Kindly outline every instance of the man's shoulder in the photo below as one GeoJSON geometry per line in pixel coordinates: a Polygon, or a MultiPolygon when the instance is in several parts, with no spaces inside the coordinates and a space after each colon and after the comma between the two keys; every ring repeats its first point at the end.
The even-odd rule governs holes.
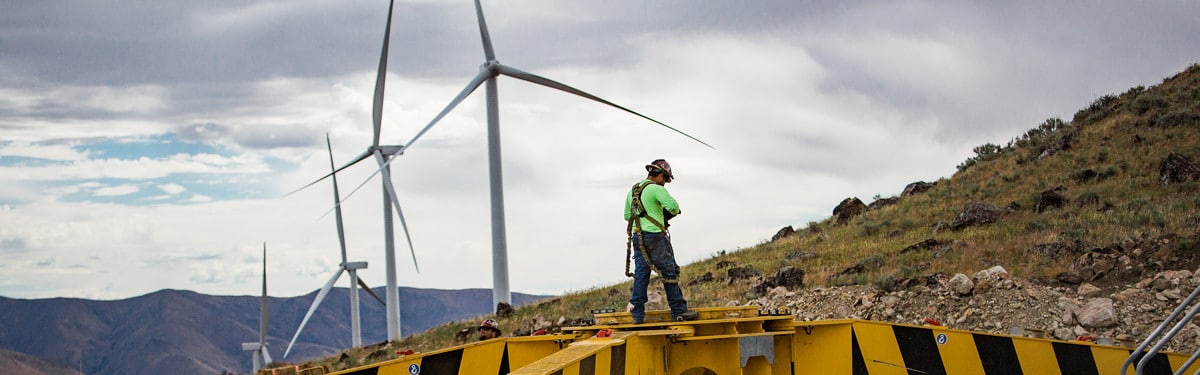
{"type": "Polygon", "coordinates": [[[654,183],[650,183],[643,188],[643,192],[665,193],[664,194],[668,193],[664,186],[659,185],[654,183]]]}

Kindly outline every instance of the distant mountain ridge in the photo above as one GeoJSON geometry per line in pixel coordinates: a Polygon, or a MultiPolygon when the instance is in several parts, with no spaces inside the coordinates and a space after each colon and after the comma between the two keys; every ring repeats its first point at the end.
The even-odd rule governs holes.
{"type": "MultiPolygon", "coordinates": [[[[241,351],[240,343],[254,341],[258,338],[260,296],[212,296],[189,291],[167,289],[123,300],[101,301],[67,298],[25,300],[0,297],[0,348],[40,358],[49,363],[68,363],[79,367],[87,374],[217,374],[224,372],[248,373],[251,366],[249,354],[241,351]]],[[[350,346],[349,289],[334,288],[310,320],[287,359],[283,358],[283,352],[317,292],[291,298],[269,297],[268,347],[275,361],[299,362],[335,353],[350,346]]],[[[407,336],[455,320],[461,320],[493,312],[491,291],[487,289],[447,290],[400,287],[402,333],[407,336]]],[[[386,341],[386,323],[384,306],[365,294],[361,301],[363,344],[386,341]]],[[[523,305],[548,297],[513,292],[514,304],[523,305]]],[[[22,356],[0,356],[6,363],[22,356]]],[[[383,288],[376,288],[376,294],[384,295],[383,288]]]]}

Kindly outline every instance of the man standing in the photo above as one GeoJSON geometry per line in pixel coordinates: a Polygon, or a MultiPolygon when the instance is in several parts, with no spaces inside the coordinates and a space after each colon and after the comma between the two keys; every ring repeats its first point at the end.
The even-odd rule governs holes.
{"type": "Polygon", "coordinates": [[[644,320],[647,291],[652,271],[659,273],[662,279],[673,321],[695,320],[699,315],[697,312],[688,310],[687,302],[678,284],[679,268],[675,260],[672,246],[670,242],[667,220],[680,213],[680,207],[663,186],[673,180],[673,174],[670,166],[664,159],[658,159],[645,166],[648,175],[646,179],[635,184],[626,198],[624,217],[627,223],[628,244],[632,246],[634,254],[630,254],[634,261],[635,271],[631,274],[626,270],[627,275],[634,277],[630,301],[632,305],[631,313],[634,324],[641,324],[644,320]]]}

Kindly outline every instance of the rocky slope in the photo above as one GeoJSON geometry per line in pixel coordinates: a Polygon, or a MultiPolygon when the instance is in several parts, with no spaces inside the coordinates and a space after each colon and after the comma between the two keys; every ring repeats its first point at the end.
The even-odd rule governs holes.
{"type": "MultiPolygon", "coordinates": [[[[1014,277],[1000,266],[979,272],[972,277],[960,274],[947,278],[935,278],[925,284],[890,292],[866,285],[789,290],[779,286],[763,297],[744,302],[732,301],[771,308],[788,307],[801,320],[840,319],[862,319],[919,325],[941,325],[956,329],[1072,340],[1082,340],[1121,345],[1136,346],[1166,318],[1169,313],[1200,284],[1200,274],[1187,270],[1164,271],[1135,283],[1102,288],[1087,283],[1077,286],[1045,285],[1038,281],[1014,277]]],[[[1191,353],[1200,345],[1200,326],[1188,323],[1165,350],[1191,353]]]]}

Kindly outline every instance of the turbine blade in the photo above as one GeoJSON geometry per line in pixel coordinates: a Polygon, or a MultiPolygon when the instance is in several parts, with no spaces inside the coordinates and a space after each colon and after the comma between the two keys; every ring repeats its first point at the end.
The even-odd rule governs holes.
{"type": "MultiPolygon", "coordinates": [[[[391,181],[390,172],[385,168],[383,168],[383,182],[389,196],[398,215],[402,227],[404,231],[416,271],[420,272],[410,234],[400,205],[397,196],[395,189],[391,181]]],[[[382,152],[377,151],[376,156],[377,162],[382,166],[385,162],[382,152]]]]}
{"type": "Polygon", "coordinates": [[[475,0],[475,4],[481,37],[486,60],[491,61],[495,60],[495,56],[490,37],[482,10],[481,5],[479,0],[475,0]]]}
{"type": "Polygon", "coordinates": [[[285,194],[284,193],[284,198],[305,189],[322,181],[327,178],[332,177],[335,173],[339,172],[371,156],[372,149],[369,149],[357,157],[352,161],[346,164],[330,173],[323,176],[299,188],[285,194]]]}
{"type": "Polygon", "coordinates": [[[653,122],[685,136],[710,148],[715,149],[714,147],[703,141],[666,124],[642,114],[594,95],[556,81],[517,69],[510,67],[501,64],[498,68],[499,73],[505,75],[539,85],[555,89],[569,93],[614,107],[653,122]]]}
{"type": "Polygon", "coordinates": [[[387,67],[388,52],[394,0],[388,2],[389,4],[387,20],[379,62],[374,92],[373,111],[373,146],[378,146],[380,139],[383,105],[387,67]]]}
{"type": "Polygon", "coordinates": [[[386,303],[375,293],[373,291],[360,277],[358,280],[359,285],[369,294],[376,300],[383,305],[386,306],[386,303]]]}
{"type": "MultiPolygon", "coordinates": [[[[347,262],[347,254],[344,235],[343,220],[342,213],[340,207],[340,195],[338,189],[338,185],[335,173],[331,173],[332,176],[334,197],[336,214],[337,234],[338,234],[341,251],[342,261],[343,264],[347,262]]],[[[329,136],[327,132],[326,137],[329,154],[331,170],[334,170],[334,163],[329,136]]]]}
{"type": "Polygon", "coordinates": [[[319,305],[323,300],[345,269],[343,264],[338,270],[320,290],[306,314],[284,353],[284,359],[290,354],[290,351],[299,335],[319,305]]]}
{"type": "MultiPolygon", "coordinates": [[[[335,201],[335,206],[324,212],[320,217],[321,218],[336,210],[340,213],[340,205],[348,200],[368,182],[376,175],[380,173],[381,169],[377,169],[362,182],[358,185],[345,197],[336,202],[335,201]]],[[[371,154],[367,154],[368,156],[371,154]]]]}
{"type": "Polygon", "coordinates": [[[268,349],[265,345],[260,348],[264,363],[264,367],[270,365],[273,361],[269,353],[268,349]]]}
{"type": "Polygon", "coordinates": [[[427,125],[422,129],[407,143],[403,146],[405,151],[433,126],[451,111],[492,75],[490,71],[485,68],[481,67],[480,71],[454,99],[427,125]]]}
{"type": "Polygon", "coordinates": [[[264,241],[263,246],[263,269],[262,292],[260,311],[261,312],[260,321],[260,344],[265,346],[266,338],[266,333],[268,325],[268,303],[267,286],[266,263],[266,245],[264,241]]]}

